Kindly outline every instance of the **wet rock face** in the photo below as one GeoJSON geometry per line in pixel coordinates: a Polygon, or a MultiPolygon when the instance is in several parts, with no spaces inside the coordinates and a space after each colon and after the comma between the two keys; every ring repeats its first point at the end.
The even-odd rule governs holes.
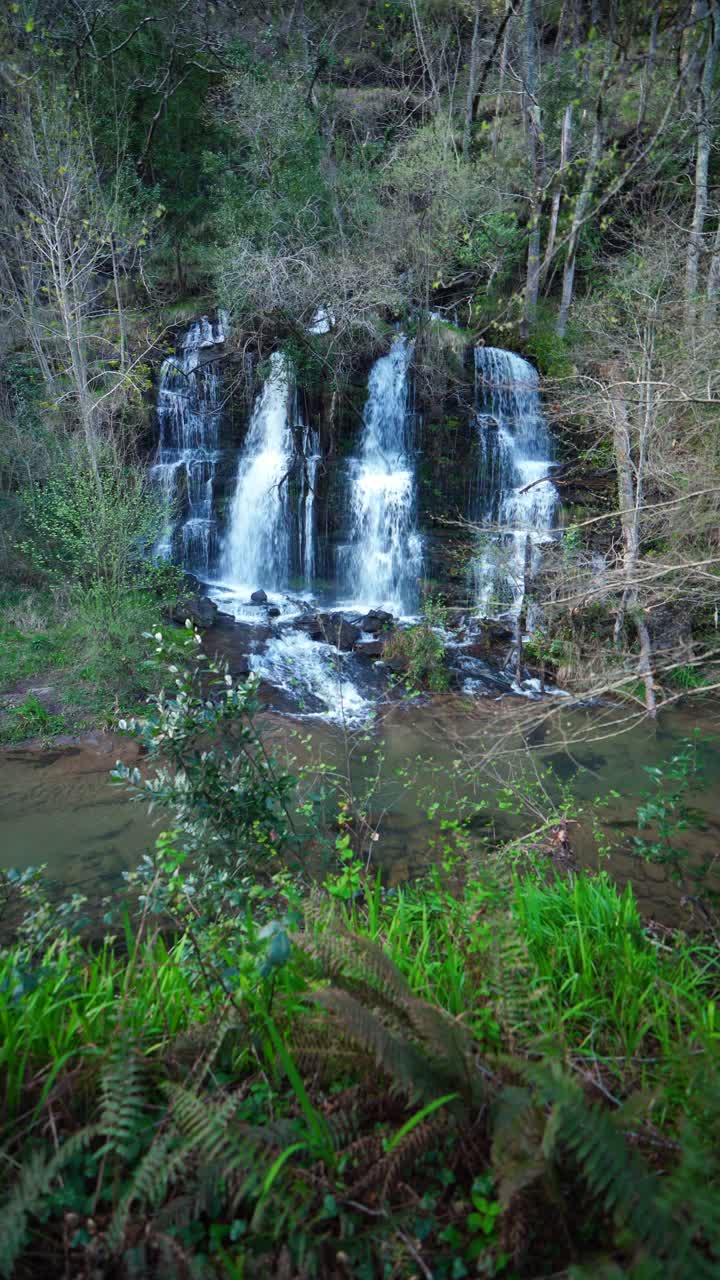
{"type": "Polygon", "coordinates": [[[267,603],[268,598],[266,592],[261,589],[252,592],[250,599],[252,604],[261,605],[267,603]]]}
{"type": "Polygon", "coordinates": [[[359,626],[363,632],[373,635],[391,628],[393,624],[393,615],[386,611],[379,609],[371,609],[360,621],[359,626]]]}
{"type": "Polygon", "coordinates": [[[221,615],[220,619],[202,646],[210,656],[227,663],[229,674],[236,677],[249,674],[250,668],[249,654],[258,653],[274,633],[271,627],[263,623],[256,624],[243,622],[221,615]]]}
{"type": "Polygon", "coordinates": [[[469,657],[478,658],[486,658],[492,655],[505,654],[507,648],[513,641],[513,630],[510,624],[493,620],[484,620],[479,625],[476,619],[474,629],[466,632],[460,639],[458,646],[460,653],[469,657]]]}
{"type": "Polygon", "coordinates": [[[189,619],[193,626],[202,630],[214,627],[218,614],[218,605],[206,596],[187,596],[177,602],[172,610],[171,616],[172,620],[182,625],[189,619]]]}
{"type": "Polygon", "coordinates": [[[362,639],[357,641],[354,646],[354,652],[360,657],[371,659],[381,658],[384,650],[385,644],[384,638],[376,638],[364,640],[362,639]]]}
{"type": "Polygon", "coordinates": [[[324,640],[323,624],[316,613],[305,613],[299,618],[295,618],[286,624],[294,631],[305,631],[305,634],[310,636],[311,640],[324,640]]]}
{"type": "Polygon", "coordinates": [[[315,638],[322,638],[328,643],[344,651],[352,650],[356,642],[360,639],[361,633],[360,628],[347,620],[342,613],[334,612],[330,613],[319,613],[317,617],[321,625],[321,636],[315,638]]]}

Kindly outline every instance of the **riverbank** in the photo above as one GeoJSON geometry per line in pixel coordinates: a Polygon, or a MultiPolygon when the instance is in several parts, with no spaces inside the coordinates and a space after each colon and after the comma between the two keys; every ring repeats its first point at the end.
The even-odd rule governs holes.
{"type": "Polygon", "coordinates": [[[703,1199],[715,1123],[710,1082],[719,1067],[720,1034],[713,1016],[719,985],[715,949],[646,930],[629,889],[621,896],[607,879],[474,877],[453,892],[437,877],[387,895],[371,878],[349,896],[341,874],[306,902],[287,887],[259,897],[247,918],[197,924],[170,944],[158,936],[148,915],[90,951],[62,929],[35,950],[32,930],[0,960],[0,1081],[4,1102],[3,1146],[19,1162],[0,1221],[0,1268],[22,1279],[48,1274],[60,1255],[72,1270],[138,1266],[148,1275],[171,1258],[183,1273],[209,1276],[317,1273],[350,1277],[394,1272],[437,1276],[544,1275],[603,1258],[629,1269],[640,1256],[652,1276],[710,1276],[720,1259],[720,1237],[703,1199]]]}
{"type": "Polygon", "coordinates": [[[85,598],[78,592],[23,587],[3,590],[0,612],[0,745],[55,743],[94,730],[113,729],[120,715],[143,705],[149,692],[157,689],[157,671],[149,660],[147,634],[156,628],[169,598],[153,589],[128,590],[113,600],[85,598]]]}
{"type": "MultiPolygon", "coordinates": [[[[720,1254],[716,1223],[706,1189],[718,1115],[711,1086],[720,1061],[716,1008],[720,982],[713,929],[690,936],[642,916],[632,889],[578,868],[580,819],[606,858],[601,797],[584,804],[564,779],[530,756],[527,775],[518,773],[517,725],[497,729],[504,706],[494,703],[494,746],[503,745],[510,772],[490,772],[469,792],[468,773],[437,756],[420,772],[416,747],[424,732],[437,744],[442,719],[440,707],[392,708],[380,737],[365,729],[316,746],[305,722],[291,745],[271,730],[254,682],[236,682],[203,654],[200,636],[189,634],[186,665],[155,635],[157,658],[176,683],[127,728],[144,752],[142,772],[127,764],[115,772],[131,791],[166,815],[164,832],[102,904],[102,936],[84,885],[51,900],[31,869],[2,874],[3,915],[15,931],[0,955],[0,1087],[3,1091],[6,1207],[0,1215],[0,1270],[19,1279],[44,1275],[59,1253],[75,1271],[158,1273],[169,1263],[189,1275],[373,1276],[389,1268],[447,1278],[474,1274],[538,1276],[603,1256],[630,1269],[643,1257],[652,1276],[710,1276],[720,1254]],[[431,869],[405,886],[382,873],[395,818],[387,784],[426,814],[419,840],[431,869]],[[410,736],[416,759],[394,754],[393,735],[410,736]]],[[[701,750],[682,741],[656,775],[654,832],[635,808],[636,861],[688,875],[695,864],[685,845],[701,750]]],[[[446,701],[453,750],[474,737],[446,701]]]]}

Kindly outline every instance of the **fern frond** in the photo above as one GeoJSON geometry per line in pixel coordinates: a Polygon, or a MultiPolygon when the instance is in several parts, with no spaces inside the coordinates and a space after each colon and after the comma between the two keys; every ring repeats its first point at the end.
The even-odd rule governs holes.
{"type": "Polygon", "coordinates": [[[683,1127],[680,1161],[663,1184],[663,1197],[669,1213],[686,1215],[690,1220],[694,1232],[701,1235],[706,1245],[712,1252],[720,1273],[720,1215],[717,1210],[720,1196],[720,1084],[714,1075],[694,1079],[693,1085],[693,1104],[699,1119],[686,1122],[683,1127]]]}
{"type": "Polygon", "coordinates": [[[107,1234],[107,1245],[113,1253],[120,1248],[132,1207],[136,1203],[146,1210],[153,1208],[165,1198],[169,1187],[185,1164],[190,1150],[188,1143],[179,1146],[177,1136],[171,1133],[163,1133],[156,1138],[138,1165],[127,1188],[114,1213],[107,1234]]]}
{"type": "MultiPolygon", "coordinates": [[[[159,1255],[158,1280],[176,1280],[180,1277],[187,1277],[193,1280],[215,1280],[217,1273],[211,1265],[196,1254],[191,1257],[173,1237],[153,1229],[149,1234],[148,1243],[157,1250],[159,1255]]],[[[145,1271],[143,1278],[148,1275],[145,1271]]]]}
{"type": "Polygon", "coordinates": [[[100,1128],[107,1140],[108,1148],[123,1159],[132,1157],[137,1141],[145,1133],[145,1095],[143,1085],[143,1071],[138,1055],[126,1046],[119,1046],[103,1069],[100,1082],[101,1098],[100,1128]]]}
{"type": "Polygon", "coordinates": [[[378,995],[382,995],[392,1004],[401,1008],[404,1001],[412,997],[412,990],[403,975],[378,944],[369,939],[341,930],[314,935],[300,934],[294,937],[295,944],[319,961],[324,976],[334,982],[352,980],[371,985],[378,995]]]}
{"type": "Polygon", "coordinates": [[[543,1177],[548,1172],[549,1166],[543,1141],[546,1128],[546,1114],[528,1088],[509,1086],[503,1090],[493,1111],[493,1138],[491,1152],[492,1164],[498,1180],[498,1198],[504,1208],[508,1207],[514,1196],[543,1177]]]}
{"type": "Polygon", "coordinates": [[[310,1013],[294,1019],[287,1027],[285,1032],[287,1044],[297,1067],[303,1076],[317,1075],[321,1080],[329,1083],[358,1066],[357,1053],[355,1047],[338,1038],[336,1029],[317,1008],[310,1013]]]}
{"type": "MultiPolygon", "coordinates": [[[[371,1166],[375,1166],[383,1157],[384,1149],[382,1136],[378,1133],[361,1136],[343,1150],[342,1154],[345,1167],[353,1170],[357,1178],[371,1166]]],[[[375,1171],[373,1167],[373,1182],[375,1179],[375,1171]]]]}
{"type": "Polygon", "coordinates": [[[240,1099],[235,1095],[218,1104],[208,1104],[207,1100],[178,1085],[165,1084],[164,1089],[170,1100],[173,1121],[187,1143],[189,1149],[193,1150],[205,1167],[210,1169],[214,1180],[233,1190],[230,1201],[232,1209],[247,1195],[251,1195],[260,1185],[272,1146],[263,1130],[232,1124],[240,1099]]]}
{"type": "Polygon", "coordinates": [[[448,1132],[448,1119],[434,1114],[432,1117],[418,1125],[405,1136],[385,1162],[382,1194],[385,1199],[403,1171],[435,1147],[448,1132]]]}
{"type": "Polygon", "coordinates": [[[491,1072],[480,1062],[477,1043],[471,1031],[464,1025],[441,1008],[415,998],[404,1002],[409,1022],[420,1044],[448,1085],[460,1090],[467,1103],[477,1105],[484,1101],[492,1078],[491,1072]]]}
{"type": "Polygon", "coordinates": [[[717,1275],[717,1266],[694,1247],[692,1241],[693,1229],[669,1212],[661,1180],[629,1148],[618,1126],[608,1112],[588,1103],[578,1085],[554,1068],[527,1065],[524,1073],[534,1079],[544,1100],[557,1106],[557,1134],[561,1142],[574,1154],[589,1188],[646,1249],[652,1258],[663,1258],[667,1279],[686,1280],[690,1275],[695,1280],[710,1280],[717,1275]]]}
{"type": "Polygon", "coordinates": [[[325,1119],[334,1150],[338,1152],[343,1151],[357,1138],[359,1131],[359,1125],[357,1112],[353,1110],[340,1109],[329,1113],[325,1111],[325,1119]]]}
{"type": "Polygon", "coordinates": [[[0,1210],[0,1275],[7,1278],[11,1277],[17,1260],[26,1242],[27,1218],[40,1210],[62,1168],[78,1154],[86,1149],[98,1132],[97,1126],[88,1126],[71,1136],[53,1156],[48,1159],[39,1152],[33,1152],[20,1168],[18,1180],[5,1205],[0,1210]]]}
{"type": "Polygon", "coordinates": [[[333,987],[329,987],[313,993],[313,999],[337,1018],[347,1036],[363,1051],[372,1057],[380,1068],[412,1099],[428,1100],[442,1093],[445,1080],[438,1075],[429,1059],[408,1039],[395,1034],[387,1028],[375,1012],[367,1008],[347,992],[333,987]]]}
{"type": "Polygon", "coordinates": [[[530,1047],[537,1039],[542,1029],[551,1024],[552,1014],[545,989],[540,982],[539,976],[517,924],[510,913],[502,913],[494,917],[493,926],[489,933],[489,946],[487,954],[487,968],[489,985],[492,996],[494,1014],[500,1024],[504,1040],[512,1053],[530,1047]]]}

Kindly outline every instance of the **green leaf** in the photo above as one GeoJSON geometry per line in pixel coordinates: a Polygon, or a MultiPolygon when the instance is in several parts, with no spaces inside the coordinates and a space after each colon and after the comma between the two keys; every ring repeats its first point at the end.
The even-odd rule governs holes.
{"type": "Polygon", "coordinates": [[[386,1143],[385,1149],[388,1155],[392,1153],[409,1133],[411,1132],[430,1115],[446,1104],[460,1097],[456,1092],[441,1097],[427,1104],[404,1124],[394,1137],[386,1143]]]}

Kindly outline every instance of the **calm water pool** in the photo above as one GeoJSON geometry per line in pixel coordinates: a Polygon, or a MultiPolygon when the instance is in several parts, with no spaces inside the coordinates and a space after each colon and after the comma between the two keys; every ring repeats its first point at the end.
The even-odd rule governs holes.
{"type": "MultiPolygon", "coordinates": [[[[694,855],[711,861],[720,851],[720,708],[695,703],[665,715],[655,727],[645,720],[623,733],[608,725],[615,713],[594,709],[568,711],[545,702],[519,708],[517,699],[471,705],[449,697],[427,705],[395,706],[373,730],[371,743],[344,739],[338,728],[309,719],[300,724],[275,716],[270,723],[282,749],[341,763],[349,749],[354,786],[361,790],[379,763],[372,747],[383,754],[372,802],[380,837],[372,850],[392,883],[426,869],[437,856],[438,821],[427,818],[430,791],[443,795],[450,811],[459,798],[482,799],[487,805],[475,828],[477,848],[488,829],[507,837],[550,811],[546,794],[558,786],[542,777],[542,768],[551,763],[556,778],[588,806],[598,796],[608,803],[599,811],[613,847],[606,865],[621,883],[631,878],[645,910],[666,924],[678,919],[678,894],[663,868],[644,865],[630,855],[637,803],[651,784],[643,766],[662,764],[697,727],[701,730],[702,790],[694,799],[706,826],[687,835],[694,855]],[[505,809],[501,789],[529,770],[540,774],[536,803],[522,819],[505,809]],[[293,736],[299,732],[312,742],[299,747],[293,736]],[[531,753],[520,750],[523,742],[530,743],[531,753]]],[[[119,888],[123,871],[134,865],[169,819],[167,814],[152,815],[108,779],[117,754],[117,743],[96,734],[88,745],[34,750],[13,749],[0,754],[0,865],[21,867],[44,862],[53,885],[97,897],[119,888]]],[[[571,830],[574,847],[581,864],[597,865],[589,818],[571,830]]]]}

